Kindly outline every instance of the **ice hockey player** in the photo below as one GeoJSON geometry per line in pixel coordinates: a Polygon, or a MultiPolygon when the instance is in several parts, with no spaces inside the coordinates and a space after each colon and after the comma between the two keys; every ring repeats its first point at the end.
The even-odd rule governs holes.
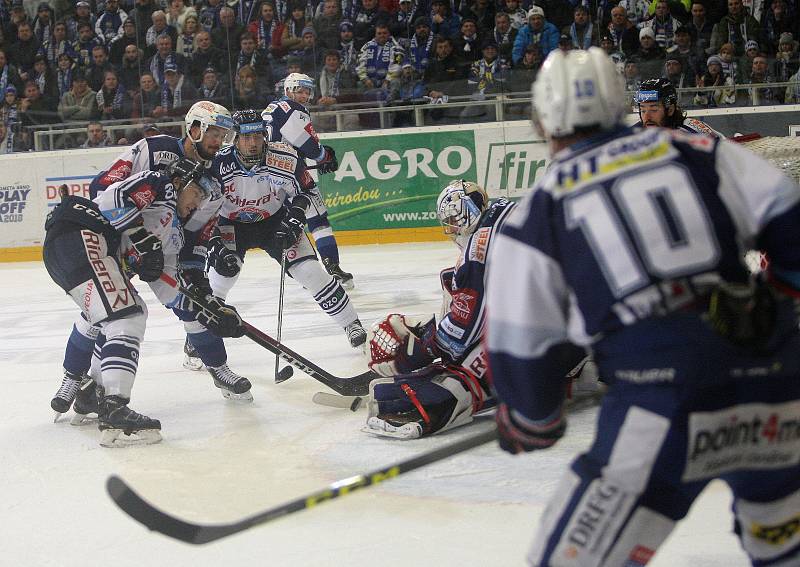
{"type": "Polygon", "coordinates": [[[732,491],[736,533],[753,565],[800,565],[800,532],[796,528],[800,504],[800,335],[794,302],[800,295],[800,187],[764,160],[730,142],[679,130],[625,128],[624,88],[610,58],[597,47],[585,51],[553,52],[546,60],[533,86],[533,121],[553,157],[549,169],[511,213],[493,243],[487,270],[487,335],[490,372],[499,402],[496,416],[502,448],[515,453],[551,447],[565,433],[564,388],[557,371],[563,357],[577,346],[591,346],[601,375],[610,386],[600,409],[594,442],[564,473],[545,512],[528,559],[530,566],[645,565],[712,479],[724,480],[732,491]],[[744,251],[756,244],[770,255],[769,280],[754,280],[743,261],[744,251]]]}
{"type": "Polygon", "coordinates": [[[335,172],[339,167],[333,147],[321,144],[313,126],[306,104],[314,97],[314,80],[307,75],[299,73],[290,73],[284,81],[284,96],[266,107],[262,115],[269,128],[269,142],[285,142],[294,147],[303,159],[298,161],[297,178],[311,201],[307,217],[307,222],[326,270],[350,290],[353,286],[353,275],[341,269],[337,242],[328,218],[327,210],[319,188],[306,168],[305,159],[317,160],[317,173],[322,174],[335,172]]]}
{"type": "MultiPolygon", "coordinates": [[[[52,278],[75,301],[88,324],[100,328],[103,339],[96,371],[96,407],[90,408],[98,413],[101,445],[109,447],[160,442],[160,422],[136,412],[128,407],[139,360],[139,346],[143,338],[148,308],[131,284],[123,265],[147,282],[157,283],[177,255],[175,245],[183,239],[181,223],[206,199],[213,180],[201,177],[202,167],[184,158],[164,172],[144,172],[111,186],[94,201],[64,193],[61,203],[48,215],[44,248],[45,265],[52,278]]],[[[241,321],[234,310],[217,301],[218,310],[210,320],[203,311],[199,316],[214,328],[235,334],[241,321]]],[[[75,396],[76,392],[64,392],[63,399],[75,396]]]]}
{"type": "Polygon", "coordinates": [[[654,78],[643,81],[635,97],[637,103],[640,122],[636,126],[651,127],[663,127],[681,130],[692,133],[701,133],[720,138],[724,138],[724,136],[704,122],[698,119],[688,117],[678,104],[678,94],[672,83],[667,78],[654,78]]]}
{"type": "Polygon", "coordinates": [[[368,418],[364,431],[381,436],[411,439],[429,435],[471,422],[473,414],[492,403],[486,375],[487,362],[481,339],[485,321],[484,298],[484,277],[486,254],[493,236],[514,205],[504,198],[490,204],[487,192],[474,182],[459,179],[450,182],[441,192],[437,200],[437,215],[446,232],[460,248],[456,267],[442,271],[441,278],[445,299],[440,322],[436,324],[435,318],[422,322],[400,314],[392,314],[373,325],[369,333],[369,367],[384,378],[372,382],[368,418]]]}
{"type": "MultiPolygon", "coordinates": [[[[298,162],[302,161],[292,146],[282,142],[272,142],[268,151],[266,136],[268,129],[258,110],[241,110],[233,114],[235,142],[218,153],[212,164],[212,172],[224,189],[224,198],[220,212],[219,229],[222,239],[242,264],[249,248],[261,248],[279,263],[286,254],[286,273],[306,289],[326,314],[332,317],[344,330],[352,347],[362,349],[366,339],[366,333],[350,300],[340,281],[327,273],[320,263],[305,231],[306,212],[312,199],[301,189],[295,175],[298,162]]],[[[224,299],[237,280],[239,274],[228,275],[217,270],[215,262],[209,270],[209,277],[215,295],[224,299]]]]}

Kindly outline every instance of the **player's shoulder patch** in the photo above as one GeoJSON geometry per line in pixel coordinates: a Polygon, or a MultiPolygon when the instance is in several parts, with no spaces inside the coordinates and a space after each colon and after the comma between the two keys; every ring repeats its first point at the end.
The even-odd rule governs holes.
{"type": "Polygon", "coordinates": [[[288,101],[282,100],[277,103],[279,107],[287,113],[291,111],[293,109],[292,108],[288,101]]]}
{"type": "Polygon", "coordinates": [[[491,227],[481,227],[472,236],[469,243],[469,248],[467,254],[467,259],[471,261],[476,261],[480,263],[485,263],[486,258],[486,254],[491,233],[491,227]]]}
{"type": "Polygon", "coordinates": [[[690,133],[689,131],[678,129],[671,130],[668,130],[673,140],[679,143],[685,143],[694,149],[706,152],[710,152],[713,150],[715,143],[715,138],[709,136],[704,134],[696,133],[690,133]]]}

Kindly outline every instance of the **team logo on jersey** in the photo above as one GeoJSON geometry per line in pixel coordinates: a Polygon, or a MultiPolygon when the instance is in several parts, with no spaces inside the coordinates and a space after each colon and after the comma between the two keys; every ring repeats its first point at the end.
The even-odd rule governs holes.
{"type": "Polygon", "coordinates": [[[465,325],[469,323],[472,317],[473,312],[477,303],[478,292],[472,289],[466,288],[462,288],[452,294],[452,298],[450,312],[451,318],[456,322],[460,324],[465,325]]]}
{"type": "Polygon", "coordinates": [[[136,205],[140,210],[145,208],[154,202],[156,195],[156,193],[152,186],[148,184],[143,184],[132,191],[129,195],[136,205]]]}
{"type": "Polygon", "coordinates": [[[653,549],[640,545],[636,545],[630,554],[628,560],[625,565],[625,567],[642,567],[648,564],[648,563],[655,553],[653,549]]]}
{"type": "Polygon", "coordinates": [[[162,165],[169,165],[173,163],[179,159],[179,157],[176,153],[167,151],[158,151],[153,153],[153,166],[162,165]]]}
{"type": "Polygon", "coordinates": [[[477,261],[481,263],[485,262],[487,248],[488,248],[489,239],[491,232],[491,227],[483,227],[477,231],[471,240],[469,251],[469,259],[477,261]]]}
{"type": "Polygon", "coordinates": [[[744,469],[768,470],[795,466],[800,460],[800,400],[786,403],[773,405],[757,403],[746,404],[714,412],[702,412],[692,413],[689,418],[689,443],[687,447],[686,467],[682,477],[685,482],[715,477],[727,472],[744,469]]]}
{"type": "Polygon", "coordinates": [[[625,517],[625,510],[620,508],[626,498],[626,494],[619,486],[607,481],[597,479],[590,484],[574,512],[566,528],[565,533],[554,554],[574,561],[575,564],[581,563],[579,557],[584,557],[599,544],[600,540],[614,527],[610,524],[618,522],[625,517]]]}
{"type": "Polygon", "coordinates": [[[219,174],[224,176],[224,175],[232,173],[237,170],[237,166],[235,162],[228,163],[222,163],[219,168],[219,174]]]}
{"type": "Polygon", "coordinates": [[[777,546],[781,546],[800,532],[800,513],[785,523],[769,526],[753,523],[750,530],[751,535],[756,538],[765,541],[769,544],[777,546]]]}
{"type": "Polygon", "coordinates": [[[125,179],[130,176],[132,169],[132,163],[127,161],[120,160],[115,163],[107,172],[103,177],[100,184],[108,185],[125,179]]]}

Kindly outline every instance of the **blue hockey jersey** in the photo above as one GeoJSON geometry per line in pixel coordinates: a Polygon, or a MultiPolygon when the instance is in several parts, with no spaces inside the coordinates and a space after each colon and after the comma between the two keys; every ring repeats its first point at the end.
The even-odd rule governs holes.
{"type": "Polygon", "coordinates": [[[318,161],[324,158],[325,152],[313,127],[308,111],[306,107],[284,96],[277,101],[270,103],[262,113],[262,117],[267,125],[268,129],[268,141],[273,142],[285,142],[296,148],[301,157],[318,161]]]}

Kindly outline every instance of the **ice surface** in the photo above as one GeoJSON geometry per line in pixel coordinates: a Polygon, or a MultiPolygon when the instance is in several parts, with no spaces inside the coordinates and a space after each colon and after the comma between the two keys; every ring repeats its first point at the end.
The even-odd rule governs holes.
{"type": "MultiPolygon", "coordinates": [[[[164,441],[159,445],[124,449],[101,449],[96,427],[72,427],[65,418],[53,425],[49,400],[60,384],[63,351],[77,308],[49,279],[42,263],[0,264],[3,292],[0,314],[0,457],[0,566],[236,566],[240,565],[307,566],[522,566],[536,522],[571,456],[592,440],[594,409],[572,417],[568,435],[555,449],[514,458],[489,445],[307,511],[301,512],[210,545],[194,547],[151,533],[119,511],[105,493],[104,480],[114,472],[130,482],[141,495],[166,510],[192,520],[211,522],[233,520],[311,493],[336,480],[390,464],[475,432],[489,423],[478,423],[439,437],[408,442],[377,439],[358,431],[367,413],[315,406],[310,397],[325,388],[298,370],[292,379],[277,386],[273,381],[274,358],[248,339],[226,340],[231,368],[253,380],[255,403],[243,406],[224,401],[207,373],[182,369],[183,330],[174,317],[156,302],[145,286],[138,284],[151,310],[131,407],[162,421],[164,441]]],[[[438,272],[455,259],[452,243],[346,247],[342,251],[342,267],[355,275],[356,289],[350,294],[365,325],[392,311],[423,316],[440,311],[438,272]]],[[[738,567],[748,564],[732,532],[729,491],[716,483],[699,499],[690,516],[650,564],[654,567],[738,567]]],[[[283,330],[283,342],[336,375],[347,376],[365,371],[364,359],[349,347],[345,335],[295,282],[287,280],[283,330]]],[[[251,253],[238,283],[229,297],[248,321],[270,334],[275,334],[279,266],[263,254],[251,253]]]]}

